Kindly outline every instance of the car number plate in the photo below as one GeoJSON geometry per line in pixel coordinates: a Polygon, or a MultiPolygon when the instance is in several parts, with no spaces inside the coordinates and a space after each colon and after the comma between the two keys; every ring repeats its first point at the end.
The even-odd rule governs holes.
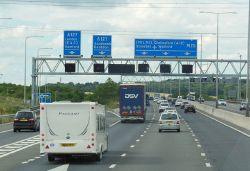
{"type": "Polygon", "coordinates": [[[76,145],[73,143],[62,143],[61,146],[64,147],[74,147],[76,145]]]}
{"type": "Polygon", "coordinates": [[[20,121],[24,122],[29,120],[25,119],[21,119],[20,121]]]}

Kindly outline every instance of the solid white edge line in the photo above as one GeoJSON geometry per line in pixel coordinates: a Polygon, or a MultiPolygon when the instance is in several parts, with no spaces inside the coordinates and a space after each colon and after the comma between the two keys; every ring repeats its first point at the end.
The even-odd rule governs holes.
{"type": "Polygon", "coordinates": [[[211,164],[209,163],[205,163],[206,167],[211,167],[211,164]]]}
{"type": "Polygon", "coordinates": [[[106,111],[108,112],[120,118],[122,117],[116,113],[111,111],[106,111]]]}
{"type": "Polygon", "coordinates": [[[111,169],[112,169],[116,167],[116,164],[113,164],[108,167],[111,169]]]}
{"type": "Polygon", "coordinates": [[[119,123],[120,121],[120,120],[110,125],[109,126],[110,128],[119,123]]]}
{"type": "Polygon", "coordinates": [[[202,112],[198,110],[200,114],[201,114],[219,123],[223,125],[236,131],[244,135],[249,138],[250,138],[250,135],[242,131],[235,128],[234,127],[220,121],[212,117],[207,115],[208,114],[205,114],[202,112]]]}
{"type": "Polygon", "coordinates": [[[13,131],[13,129],[8,129],[10,130],[1,131],[0,134],[3,133],[13,131]]]}

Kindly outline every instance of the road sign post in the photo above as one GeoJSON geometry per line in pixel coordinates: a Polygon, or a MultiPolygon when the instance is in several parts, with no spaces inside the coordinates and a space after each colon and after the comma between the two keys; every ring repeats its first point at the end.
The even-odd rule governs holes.
{"type": "Polygon", "coordinates": [[[135,57],[156,57],[177,58],[187,58],[196,59],[197,57],[197,40],[191,40],[171,39],[135,39],[135,57]]]}
{"type": "Polygon", "coordinates": [[[80,57],[81,53],[81,31],[64,31],[64,57],[80,57]]]}
{"type": "Polygon", "coordinates": [[[92,57],[111,57],[112,41],[112,36],[108,35],[94,35],[93,38],[93,52],[92,57]]]}

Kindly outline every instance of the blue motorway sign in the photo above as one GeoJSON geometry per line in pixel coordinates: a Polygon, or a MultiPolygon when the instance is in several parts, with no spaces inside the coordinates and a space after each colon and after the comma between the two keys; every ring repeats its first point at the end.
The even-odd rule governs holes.
{"type": "Polygon", "coordinates": [[[173,57],[182,58],[197,58],[197,40],[191,40],[171,39],[135,39],[135,57],[164,57],[175,58],[173,57]]]}
{"type": "Polygon", "coordinates": [[[112,38],[112,36],[108,35],[94,35],[93,38],[93,55],[91,56],[96,57],[111,57],[112,38]]]}
{"type": "Polygon", "coordinates": [[[81,54],[81,31],[64,31],[64,56],[80,56],[81,54]]]}
{"type": "Polygon", "coordinates": [[[51,103],[52,102],[51,99],[51,93],[43,93],[39,94],[39,102],[42,103],[51,103]]]}

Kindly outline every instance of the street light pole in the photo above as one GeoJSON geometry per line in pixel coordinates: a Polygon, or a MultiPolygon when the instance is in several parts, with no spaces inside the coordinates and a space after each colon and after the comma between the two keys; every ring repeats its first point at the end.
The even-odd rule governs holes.
{"type": "MultiPolygon", "coordinates": [[[[247,77],[246,92],[246,98],[247,102],[246,113],[246,115],[244,116],[249,117],[249,110],[250,94],[250,83],[249,76],[250,72],[249,74],[250,64],[250,4],[249,6],[249,10],[248,13],[249,11],[248,22],[248,41],[247,56],[247,77]]],[[[249,5],[250,3],[250,0],[249,1],[249,5]]]]}
{"type": "Polygon", "coordinates": [[[43,38],[43,36],[29,36],[25,37],[25,53],[24,68],[24,104],[26,104],[26,60],[27,56],[26,58],[27,54],[27,40],[31,38],[43,38]]]}
{"type": "Polygon", "coordinates": [[[217,21],[217,43],[216,58],[216,108],[218,108],[218,86],[219,88],[218,83],[218,66],[219,50],[219,16],[223,14],[236,14],[236,12],[208,12],[202,11],[199,13],[203,13],[212,14],[216,15],[217,21]]]}
{"type": "MultiPolygon", "coordinates": [[[[238,88],[237,99],[240,100],[241,100],[241,62],[240,63],[240,68],[238,80],[238,88]]],[[[240,55],[239,53],[240,61],[241,61],[242,57],[241,53],[240,55]]]]}

